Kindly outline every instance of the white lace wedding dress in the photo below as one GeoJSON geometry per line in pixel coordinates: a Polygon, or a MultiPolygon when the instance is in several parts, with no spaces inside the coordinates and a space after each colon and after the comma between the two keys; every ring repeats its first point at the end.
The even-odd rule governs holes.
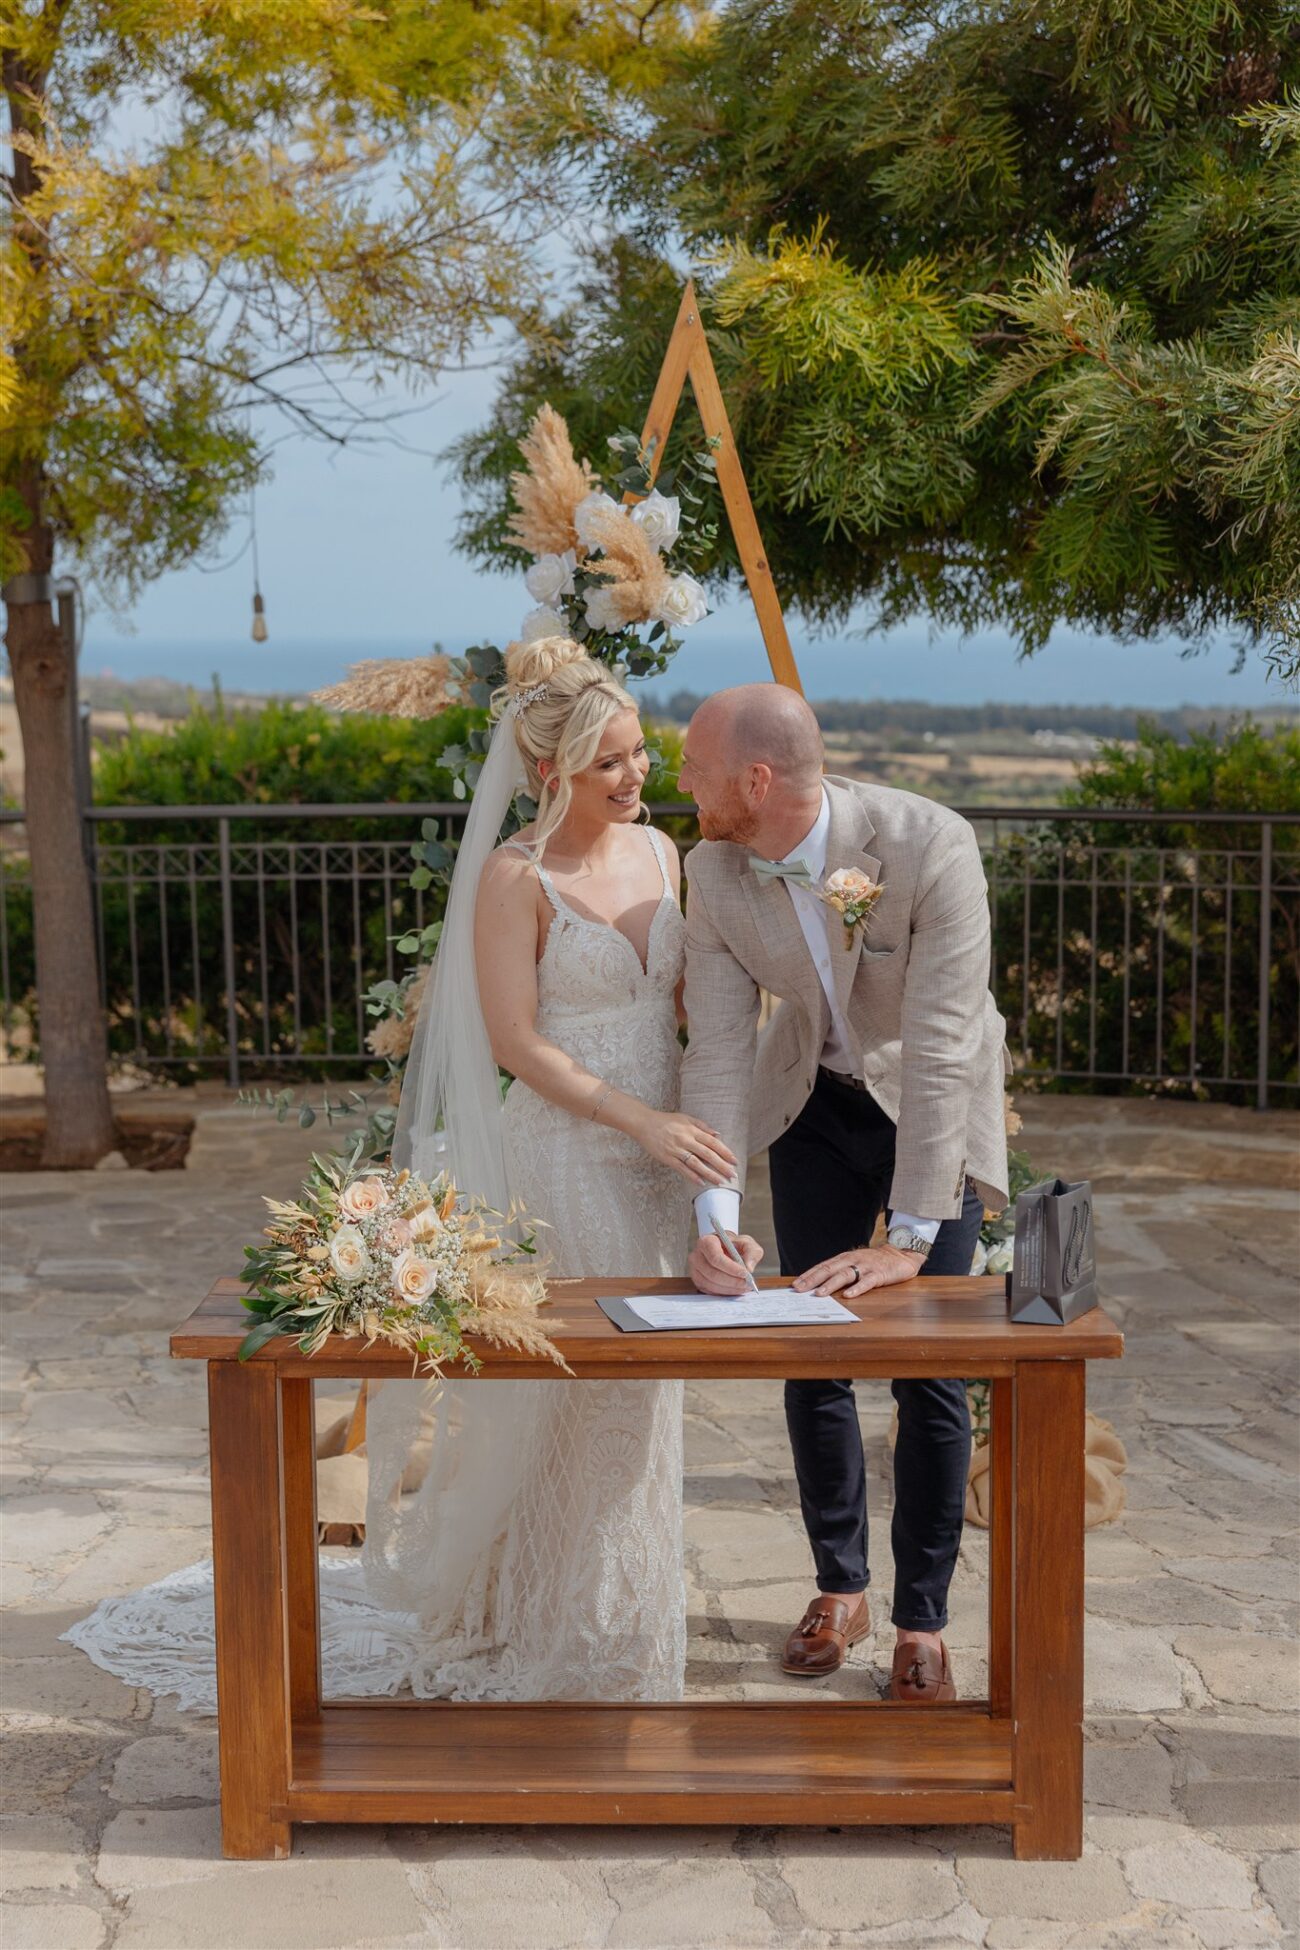
{"type": "MultiPolygon", "coordinates": [[[[446,1514],[445,1501],[415,1492],[389,1536],[368,1536],[365,1556],[321,1554],[321,1643],[325,1696],[374,1696],[408,1690],[425,1697],[666,1699],[681,1696],[685,1656],[685,1609],[681,1536],[682,1382],[557,1381],[449,1383],[436,1412],[434,1441],[454,1431],[459,1398],[483,1387],[532,1391],[522,1484],[495,1534],[480,1536],[451,1610],[430,1617],[392,1607],[404,1556],[417,1565],[446,1514]]],[[[561,1111],[516,1080],[504,1100],[504,1129],[511,1190],[531,1216],[548,1223],[541,1239],[558,1276],[676,1275],[684,1266],[690,1206],[688,1185],[620,1133],[561,1111]]],[[[567,907],[540,865],[537,870],[554,912],[538,974],[538,1029],[594,1073],[660,1109],[676,1106],[679,1069],[675,993],[683,968],[685,925],[669,883],[659,837],[648,833],[663,875],[663,894],[650,927],[645,968],[630,938],[567,907]]],[[[65,1634],[100,1666],[157,1694],[176,1693],[181,1706],[216,1711],[211,1566],[204,1561],[129,1596],[107,1599],[65,1634]]]]}

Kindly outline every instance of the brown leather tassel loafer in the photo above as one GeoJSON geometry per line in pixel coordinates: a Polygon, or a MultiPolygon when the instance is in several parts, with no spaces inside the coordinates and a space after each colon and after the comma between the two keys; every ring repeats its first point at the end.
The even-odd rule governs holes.
{"type": "Polygon", "coordinates": [[[844,1663],[849,1647],[866,1637],[871,1629],[870,1615],[864,1594],[820,1594],[808,1608],[799,1624],[787,1639],[781,1668],[787,1673],[802,1676],[825,1676],[838,1670],[844,1663]]]}
{"type": "Polygon", "coordinates": [[[946,1647],[941,1640],[938,1653],[929,1645],[912,1641],[897,1646],[893,1658],[889,1696],[895,1701],[918,1704],[955,1701],[957,1694],[946,1647]]]}

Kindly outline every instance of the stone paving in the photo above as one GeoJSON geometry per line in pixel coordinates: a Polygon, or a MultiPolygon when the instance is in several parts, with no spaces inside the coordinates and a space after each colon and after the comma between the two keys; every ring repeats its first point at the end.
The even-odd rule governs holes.
{"type": "MultiPolygon", "coordinates": [[[[989,1950],[1221,1950],[1294,1941],[1300,1910],[1297,1843],[1296,1162],[1297,1119],[1214,1108],[1047,1098],[1027,1101],[1024,1142],[1037,1163],[1094,1178],[1106,1302],[1128,1333],[1127,1360],[1093,1369],[1090,1404],[1115,1423],[1129,1450],[1126,1513],[1088,1536],[1087,1842],[1078,1864],[1015,1864],[1003,1830],[298,1829],[292,1859],[280,1865],[220,1861],[214,1725],[104,1675],[58,1636],[102,1595],[128,1590],[208,1553],[203,1372],[167,1359],[165,1334],[258,1225],[257,1192],[291,1190],[311,1139],[207,1095],[186,1171],[14,1176],[2,1182],[7,1341],[3,1379],[8,1480],[2,1650],[9,1726],[4,1785],[4,1950],[551,1950],[579,1946],[987,1945],[989,1950]]],[[[777,1384],[714,1384],[688,1392],[687,1484],[693,1690],[764,1695],[786,1688],[772,1657],[811,1589],[777,1384]]],[[[986,1538],[967,1531],[949,1638],[965,1692],[982,1687],[986,1538]]],[[[877,1591],[888,1594],[887,1388],[864,1389],[877,1591]]],[[[859,1697],[880,1685],[889,1659],[886,1626],[824,1690],[859,1697]]]]}

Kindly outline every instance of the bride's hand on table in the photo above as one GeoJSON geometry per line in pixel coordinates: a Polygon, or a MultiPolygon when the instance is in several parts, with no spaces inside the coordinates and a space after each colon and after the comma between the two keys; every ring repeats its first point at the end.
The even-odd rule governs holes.
{"type": "MultiPolygon", "coordinates": [[[[696,1240],[688,1262],[688,1274],[698,1291],[730,1298],[748,1291],[747,1283],[714,1234],[707,1234],[696,1240]]],[[[763,1249],[756,1240],[747,1235],[734,1235],[733,1241],[750,1273],[755,1273],[763,1258],[763,1249]]]]}
{"type": "Polygon", "coordinates": [[[699,1120],[682,1112],[657,1111],[642,1105],[628,1131],[656,1161],[676,1171],[698,1189],[731,1184],[735,1180],[737,1164],[734,1155],[716,1132],[699,1120]]]}
{"type": "Polygon", "coordinates": [[[908,1280],[918,1275],[925,1264],[925,1255],[905,1251],[890,1245],[865,1247],[835,1255],[817,1264],[792,1282],[794,1290],[842,1299],[859,1297],[874,1289],[908,1280]]]}

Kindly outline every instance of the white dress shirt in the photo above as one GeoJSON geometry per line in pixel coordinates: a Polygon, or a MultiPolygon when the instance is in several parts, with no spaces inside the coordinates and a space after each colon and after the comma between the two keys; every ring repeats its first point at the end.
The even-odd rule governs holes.
{"type": "MultiPolygon", "coordinates": [[[[834,985],[832,929],[843,927],[834,912],[811,887],[788,881],[784,882],[830,1009],[827,1037],[819,1059],[823,1067],[849,1076],[859,1072],[852,1033],[841,1013],[834,985]]],[[[806,864],[815,883],[824,879],[830,824],[830,800],[823,786],[820,810],[810,831],[782,858],[781,865],[806,864]]],[[[737,1189],[712,1187],[696,1195],[695,1210],[701,1235],[711,1231],[714,1217],[732,1234],[738,1230],[741,1199],[737,1189]]],[[[940,1221],[894,1212],[892,1223],[907,1226],[933,1243],[940,1221]]]]}

